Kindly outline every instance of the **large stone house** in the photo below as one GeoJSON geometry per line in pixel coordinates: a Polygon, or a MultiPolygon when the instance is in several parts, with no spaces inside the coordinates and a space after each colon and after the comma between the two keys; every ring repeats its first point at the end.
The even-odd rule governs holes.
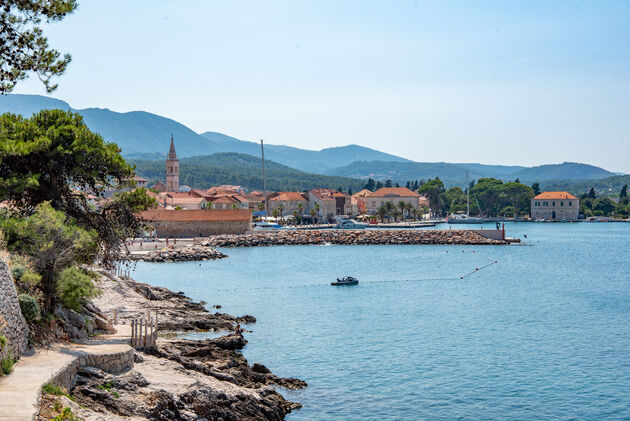
{"type": "Polygon", "coordinates": [[[174,238],[201,237],[210,235],[227,234],[242,234],[251,229],[252,216],[251,211],[247,209],[227,210],[177,210],[155,209],[142,212],[140,216],[155,232],[160,238],[174,238]]]}
{"type": "Polygon", "coordinates": [[[343,193],[329,189],[315,189],[308,192],[308,210],[317,209],[317,205],[319,205],[318,215],[321,220],[325,222],[330,222],[334,221],[336,215],[352,215],[352,197],[343,193]]]}
{"type": "Polygon", "coordinates": [[[534,219],[542,219],[550,221],[577,221],[579,217],[579,199],[566,191],[549,191],[540,194],[531,199],[531,217],[534,219]]]}
{"type": "Polygon", "coordinates": [[[364,198],[367,214],[376,214],[379,208],[389,201],[390,202],[397,206],[402,201],[411,204],[414,209],[419,209],[419,202],[421,197],[418,193],[404,187],[383,187],[371,193],[367,194],[364,198]]]}
{"type": "Polygon", "coordinates": [[[270,213],[277,209],[279,213],[280,205],[282,205],[283,216],[293,215],[294,210],[299,212],[299,205],[302,204],[302,214],[307,213],[308,201],[301,192],[277,192],[268,196],[268,204],[270,213]]]}

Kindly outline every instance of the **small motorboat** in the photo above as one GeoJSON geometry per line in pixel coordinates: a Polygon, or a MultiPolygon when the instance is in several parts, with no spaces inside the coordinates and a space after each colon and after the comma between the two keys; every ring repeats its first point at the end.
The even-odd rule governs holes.
{"type": "Polygon", "coordinates": [[[360,282],[356,278],[349,276],[339,279],[338,277],[335,282],[331,282],[331,285],[335,286],[356,285],[360,282]]]}

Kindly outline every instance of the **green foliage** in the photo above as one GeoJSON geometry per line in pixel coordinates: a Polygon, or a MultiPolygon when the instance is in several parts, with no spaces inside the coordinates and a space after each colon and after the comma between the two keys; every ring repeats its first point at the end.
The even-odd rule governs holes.
{"type": "Polygon", "coordinates": [[[146,188],[142,187],[133,190],[120,193],[115,195],[115,200],[125,202],[133,212],[139,212],[151,209],[157,208],[158,206],[157,200],[153,197],[149,196],[146,188]]]}
{"type": "Polygon", "coordinates": [[[65,306],[79,312],[82,306],[90,299],[98,296],[101,292],[94,284],[91,276],[83,271],[75,267],[71,267],[66,269],[61,273],[57,282],[56,290],[65,306]]]}
{"type": "Polygon", "coordinates": [[[33,321],[39,318],[40,314],[39,306],[35,298],[27,294],[21,294],[18,296],[18,300],[22,314],[27,321],[33,321]]]}
{"type": "Polygon", "coordinates": [[[16,361],[13,357],[11,352],[9,351],[7,355],[0,361],[0,370],[3,375],[7,375],[11,374],[14,365],[16,361]]]}
{"type": "Polygon", "coordinates": [[[40,283],[42,278],[41,275],[40,275],[29,270],[25,273],[21,277],[20,281],[28,285],[36,285],[40,283]]]}
{"type": "Polygon", "coordinates": [[[51,421],[81,421],[80,417],[75,416],[70,407],[64,407],[60,414],[51,419],[51,421]]]}
{"type": "MultiPolygon", "coordinates": [[[[196,188],[206,188],[213,185],[228,184],[241,185],[251,190],[263,190],[263,183],[260,158],[249,155],[236,153],[217,153],[209,156],[199,156],[180,159],[180,183],[196,188]]],[[[365,182],[361,180],[351,178],[307,173],[265,159],[267,185],[268,191],[302,191],[317,188],[328,188],[335,189],[340,187],[345,191],[349,190],[358,191],[362,189],[365,182]]],[[[165,168],[163,160],[153,161],[133,160],[138,174],[154,182],[165,178],[165,168]]]]}
{"type": "Polygon", "coordinates": [[[45,202],[36,207],[34,213],[25,218],[11,218],[0,221],[1,227],[9,236],[9,249],[29,256],[37,272],[42,275],[40,286],[46,300],[47,310],[51,309],[54,303],[55,289],[55,279],[61,271],[77,262],[88,263],[92,261],[97,250],[95,238],[96,234],[92,231],[87,231],[77,226],[74,220],[68,217],[63,213],[52,208],[49,203],[45,202]]]}
{"type": "Polygon", "coordinates": [[[42,391],[46,394],[48,394],[56,396],[65,396],[70,399],[74,401],[74,397],[73,397],[68,393],[66,389],[58,385],[51,379],[50,381],[43,386],[42,387],[42,391]]]}
{"type": "Polygon", "coordinates": [[[4,95],[11,91],[19,81],[25,79],[29,72],[34,72],[42,82],[48,92],[54,91],[58,85],[51,84],[51,77],[62,75],[72,58],[67,53],[62,59],[59,52],[49,47],[47,39],[44,35],[40,25],[43,19],[48,23],[60,21],[76,8],[76,2],[72,0],[4,0],[0,12],[0,35],[4,47],[0,51],[0,63],[2,63],[2,72],[0,72],[0,94],[4,95]]]}
{"type": "Polygon", "coordinates": [[[12,273],[14,280],[19,281],[21,280],[23,275],[27,272],[28,272],[28,268],[24,265],[18,264],[19,265],[15,265],[12,269],[12,273]]]}
{"type": "Polygon", "coordinates": [[[90,131],[79,114],[58,110],[43,110],[28,119],[8,113],[0,116],[0,201],[6,200],[26,213],[42,203],[49,202],[54,209],[63,211],[84,229],[96,231],[105,264],[117,259],[123,240],[140,228],[140,222],[135,218],[134,209],[149,204],[150,200],[143,197],[141,192],[123,195],[114,199],[101,208],[94,207],[88,200],[87,192],[102,198],[108,189],[130,186],[134,174],[133,169],[120,155],[120,150],[116,144],[105,142],[101,136],[90,131]]]}
{"type": "Polygon", "coordinates": [[[616,207],[616,203],[609,198],[599,198],[594,201],[592,209],[594,213],[597,212],[596,214],[600,215],[607,216],[611,215],[614,211],[616,207]]]}
{"type": "Polygon", "coordinates": [[[0,335],[0,351],[2,351],[7,344],[7,340],[5,336],[1,334],[0,335]]]}
{"type": "Polygon", "coordinates": [[[442,207],[443,202],[442,195],[445,191],[444,184],[439,178],[437,178],[428,181],[421,186],[419,190],[419,194],[425,196],[429,201],[431,212],[435,215],[437,215],[442,207]]]}

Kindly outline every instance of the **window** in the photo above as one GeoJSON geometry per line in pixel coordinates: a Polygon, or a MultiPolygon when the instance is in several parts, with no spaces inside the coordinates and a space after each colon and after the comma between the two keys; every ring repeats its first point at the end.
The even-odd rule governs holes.
{"type": "Polygon", "coordinates": [[[561,206],[563,206],[563,202],[561,200],[560,205],[561,206]]]}
{"type": "Polygon", "coordinates": [[[543,202],[543,207],[547,207],[548,206],[548,202],[544,201],[546,202],[543,202]]]}
{"type": "Polygon", "coordinates": [[[555,208],[556,204],[555,202],[556,201],[552,202],[552,206],[554,206],[555,208]]]}
{"type": "Polygon", "coordinates": [[[570,200],[568,203],[568,206],[572,206],[572,202],[570,200]]]}

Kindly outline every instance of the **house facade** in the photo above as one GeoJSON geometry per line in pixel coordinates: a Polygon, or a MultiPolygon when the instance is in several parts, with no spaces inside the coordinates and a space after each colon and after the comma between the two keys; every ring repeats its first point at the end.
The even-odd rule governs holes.
{"type": "Polygon", "coordinates": [[[270,195],[268,199],[269,211],[272,212],[277,209],[280,213],[280,205],[282,205],[283,216],[292,215],[294,211],[300,212],[300,203],[302,207],[301,214],[306,213],[308,208],[308,201],[300,192],[278,192],[270,195]]]}
{"type": "Polygon", "coordinates": [[[577,221],[579,217],[579,199],[573,195],[565,191],[552,191],[548,192],[544,192],[531,199],[531,217],[534,219],[542,219],[550,221],[577,221]]]}
{"type": "Polygon", "coordinates": [[[368,214],[376,214],[379,208],[389,201],[390,202],[397,206],[400,201],[408,203],[415,209],[419,209],[419,201],[421,197],[418,193],[404,187],[383,187],[371,193],[367,194],[364,198],[366,210],[368,214]]]}
{"type": "Polygon", "coordinates": [[[352,198],[349,196],[337,191],[330,189],[315,189],[308,192],[308,209],[318,209],[317,215],[323,222],[330,222],[334,221],[337,215],[352,215],[352,198]]]}

